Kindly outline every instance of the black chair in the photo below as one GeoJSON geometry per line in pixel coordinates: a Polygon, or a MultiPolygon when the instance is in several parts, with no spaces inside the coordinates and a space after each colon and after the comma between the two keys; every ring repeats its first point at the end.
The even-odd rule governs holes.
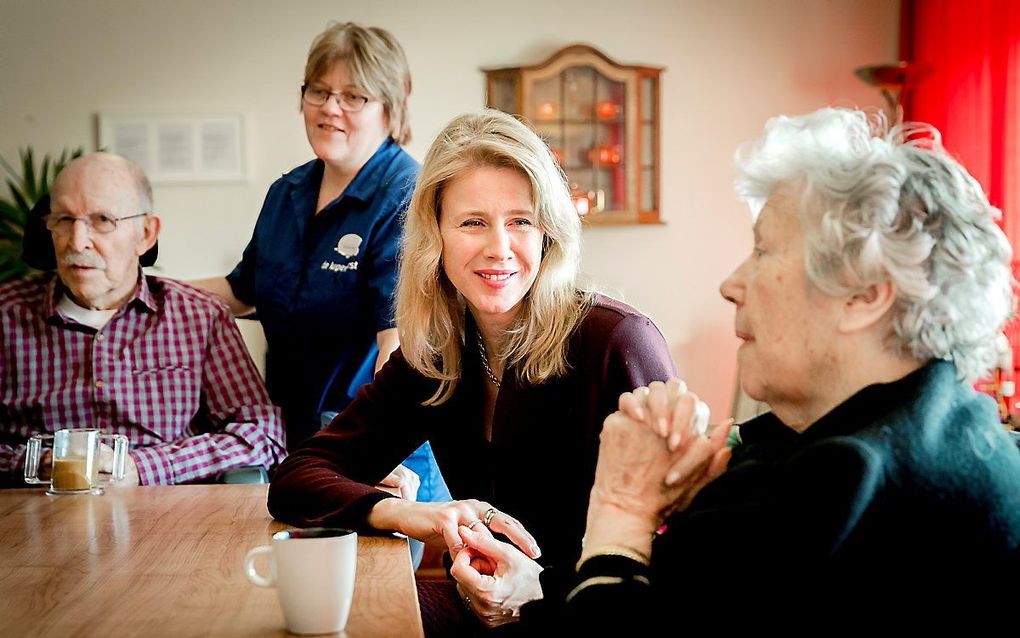
{"type": "Polygon", "coordinates": [[[265,467],[261,466],[245,466],[224,471],[217,476],[215,482],[221,484],[265,484],[269,483],[269,476],[265,467]]]}

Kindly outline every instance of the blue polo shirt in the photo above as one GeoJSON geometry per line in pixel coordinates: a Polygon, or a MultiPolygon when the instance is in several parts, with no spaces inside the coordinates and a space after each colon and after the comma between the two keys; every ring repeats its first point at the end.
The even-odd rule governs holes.
{"type": "Polygon", "coordinates": [[[236,298],[256,307],[268,344],[266,383],[273,401],[282,408],[287,426],[288,446],[290,450],[319,430],[319,413],[344,409],[361,385],[371,381],[377,352],[376,333],[395,325],[393,302],[402,216],[407,207],[419,167],[391,138],[385,141],[339,197],[315,215],[324,164],[316,159],[285,174],[270,187],[251,239],[238,265],[227,277],[236,298]]]}

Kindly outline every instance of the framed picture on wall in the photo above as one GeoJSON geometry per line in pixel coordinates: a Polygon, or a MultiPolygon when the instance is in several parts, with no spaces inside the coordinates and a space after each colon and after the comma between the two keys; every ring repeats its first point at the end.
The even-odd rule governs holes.
{"type": "Polygon", "coordinates": [[[240,114],[206,114],[192,115],[100,112],[98,116],[98,148],[128,157],[139,164],[153,183],[242,181],[246,179],[246,170],[244,136],[245,130],[244,116],[240,114]]]}

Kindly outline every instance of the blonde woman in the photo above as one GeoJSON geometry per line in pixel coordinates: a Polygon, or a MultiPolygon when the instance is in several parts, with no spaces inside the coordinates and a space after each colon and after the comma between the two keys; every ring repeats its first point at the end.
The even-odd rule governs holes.
{"type": "MultiPolygon", "coordinates": [[[[507,538],[533,559],[570,563],[579,555],[587,499],[593,480],[601,423],[616,409],[619,394],[653,381],[669,379],[674,369],[666,343],[652,322],[629,306],[584,289],[578,282],[581,229],[562,174],[548,149],[532,130],[508,115],[492,110],[457,117],[441,132],[429,150],[407,214],[396,300],[401,345],[377,376],[332,423],[284,461],[270,487],[269,507],[275,517],[298,525],[324,524],[394,531],[447,548],[454,556],[462,547],[457,527],[484,525],[507,538]],[[429,440],[455,500],[450,503],[416,503],[393,498],[371,486],[424,440],[429,440]]],[[[499,624],[512,617],[514,600],[499,610],[471,606],[487,624],[499,624]]]]}

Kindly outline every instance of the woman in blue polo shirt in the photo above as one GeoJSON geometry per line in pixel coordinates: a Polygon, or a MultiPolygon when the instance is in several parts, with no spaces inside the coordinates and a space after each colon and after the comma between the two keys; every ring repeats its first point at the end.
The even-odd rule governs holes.
{"type": "MultiPolygon", "coordinates": [[[[341,23],[330,26],[312,42],[301,89],[302,109],[307,136],[316,158],[284,175],[270,187],[252,237],[237,267],[226,277],[194,282],[224,298],[237,316],[256,311],[267,335],[267,386],[274,401],[284,410],[289,447],[292,451],[351,401],[358,389],[370,380],[398,345],[392,303],[402,219],[420,167],[401,147],[411,139],[406,105],[412,82],[403,50],[393,36],[383,29],[341,23]]],[[[420,500],[450,500],[427,443],[405,463],[421,477],[420,500]]]]}

